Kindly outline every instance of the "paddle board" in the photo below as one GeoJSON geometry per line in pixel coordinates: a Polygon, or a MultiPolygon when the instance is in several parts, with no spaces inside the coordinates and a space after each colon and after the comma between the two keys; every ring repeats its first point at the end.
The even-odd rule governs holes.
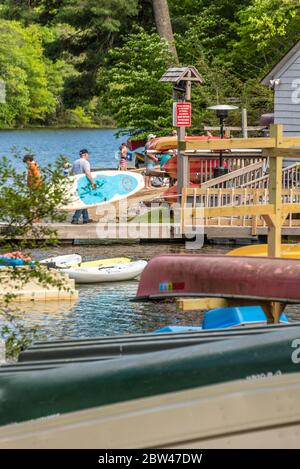
{"type": "Polygon", "coordinates": [[[108,171],[97,171],[91,173],[96,186],[94,190],[85,174],[70,177],[70,189],[69,187],[70,200],[66,206],[62,207],[67,210],[76,209],[82,209],[90,207],[102,205],[120,200],[132,195],[140,190],[144,187],[144,179],[142,175],[128,171],[106,170],[108,171]]]}
{"type": "MultiPolygon", "coordinates": [[[[262,244],[258,245],[250,245],[237,248],[227,253],[226,255],[231,256],[253,256],[266,257],[268,248],[267,244],[262,244]]],[[[300,259],[300,244],[281,244],[281,256],[279,257],[286,258],[293,258],[300,259]]]]}

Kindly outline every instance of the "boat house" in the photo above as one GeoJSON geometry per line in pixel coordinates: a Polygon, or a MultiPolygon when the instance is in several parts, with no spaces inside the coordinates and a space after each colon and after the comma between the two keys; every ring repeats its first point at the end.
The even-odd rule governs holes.
{"type": "Polygon", "coordinates": [[[261,83],[274,89],[274,124],[283,124],[283,129],[285,136],[300,136],[300,39],[284,56],[263,79],[261,83]]]}

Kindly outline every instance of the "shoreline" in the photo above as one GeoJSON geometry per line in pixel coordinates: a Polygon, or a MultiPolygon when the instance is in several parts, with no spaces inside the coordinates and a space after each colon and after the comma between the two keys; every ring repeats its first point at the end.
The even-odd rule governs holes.
{"type": "Polygon", "coordinates": [[[82,126],[84,127],[78,126],[34,126],[22,127],[10,128],[12,127],[4,128],[0,128],[0,132],[11,131],[18,131],[39,130],[103,130],[111,129],[114,130],[118,128],[110,125],[108,126],[98,126],[94,125],[96,126],[82,126]]]}

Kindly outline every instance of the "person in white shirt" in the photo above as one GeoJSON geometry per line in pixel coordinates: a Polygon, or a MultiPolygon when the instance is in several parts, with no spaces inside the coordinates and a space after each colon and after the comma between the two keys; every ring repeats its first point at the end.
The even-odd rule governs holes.
{"type": "MultiPolygon", "coordinates": [[[[79,151],[80,158],[74,162],[71,170],[71,174],[75,175],[84,174],[86,175],[92,186],[95,190],[96,185],[91,174],[91,170],[89,160],[89,154],[87,149],[83,149],[79,151]]],[[[80,209],[75,211],[74,215],[73,215],[71,223],[74,224],[80,224],[80,219],[82,215],[83,220],[83,224],[92,223],[95,221],[90,219],[87,209],[80,209]]]]}

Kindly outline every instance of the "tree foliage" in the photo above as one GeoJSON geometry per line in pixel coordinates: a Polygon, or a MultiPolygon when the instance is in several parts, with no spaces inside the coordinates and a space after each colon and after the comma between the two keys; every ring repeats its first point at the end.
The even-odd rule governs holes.
{"type": "MultiPolygon", "coordinates": [[[[115,122],[117,126],[124,126],[159,129],[171,126],[166,111],[170,109],[165,87],[155,82],[159,77],[164,67],[171,63],[166,54],[165,43],[154,36],[155,19],[152,0],[0,0],[0,44],[6,44],[0,50],[0,77],[5,79],[7,86],[7,104],[0,107],[0,126],[18,126],[42,124],[98,125],[115,122]]],[[[300,13],[299,2],[294,0],[187,0],[167,0],[171,18],[180,65],[195,65],[206,78],[206,86],[194,93],[196,127],[200,129],[209,117],[205,109],[206,104],[233,97],[240,99],[241,104],[250,106],[251,123],[256,125],[259,114],[272,110],[272,101],[270,93],[259,85],[260,79],[300,37],[300,13]]]]}
{"type": "Polygon", "coordinates": [[[0,106],[0,121],[3,126],[11,127],[15,125],[23,126],[29,123],[43,123],[49,115],[55,112],[59,95],[63,87],[62,61],[52,62],[43,55],[42,41],[44,32],[40,26],[36,25],[25,27],[15,21],[0,20],[0,78],[6,83],[6,103],[0,106]]]}
{"type": "Polygon", "coordinates": [[[109,65],[107,69],[103,69],[99,76],[100,81],[105,80],[107,89],[106,98],[115,119],[121,127],[144,131],[162,131],[172,128],[172,101],[169,87],[159,81],[169,64],[173,58],[169,50],[167,42],[159,37],[157,33],[148,33],[139,28],[132,34],[127,36],[125,44],[120,48],[111,49],[107,58],[109,65]]]}
{"type": "Polygon", "coordinates": [[[238,41],[233,43],[233,59],[239,63],[244,63],[247,71],[253,76],[257,76],[257,70],[267,71],[274,64],[282,58],[283,54],[299,40],[300,36],[299,32],[300,28],[300,5],[298,1],[292,0],[253,0],[247,8],[239,11],[238,20],[234,28],[238,36],[238,41]]]}

